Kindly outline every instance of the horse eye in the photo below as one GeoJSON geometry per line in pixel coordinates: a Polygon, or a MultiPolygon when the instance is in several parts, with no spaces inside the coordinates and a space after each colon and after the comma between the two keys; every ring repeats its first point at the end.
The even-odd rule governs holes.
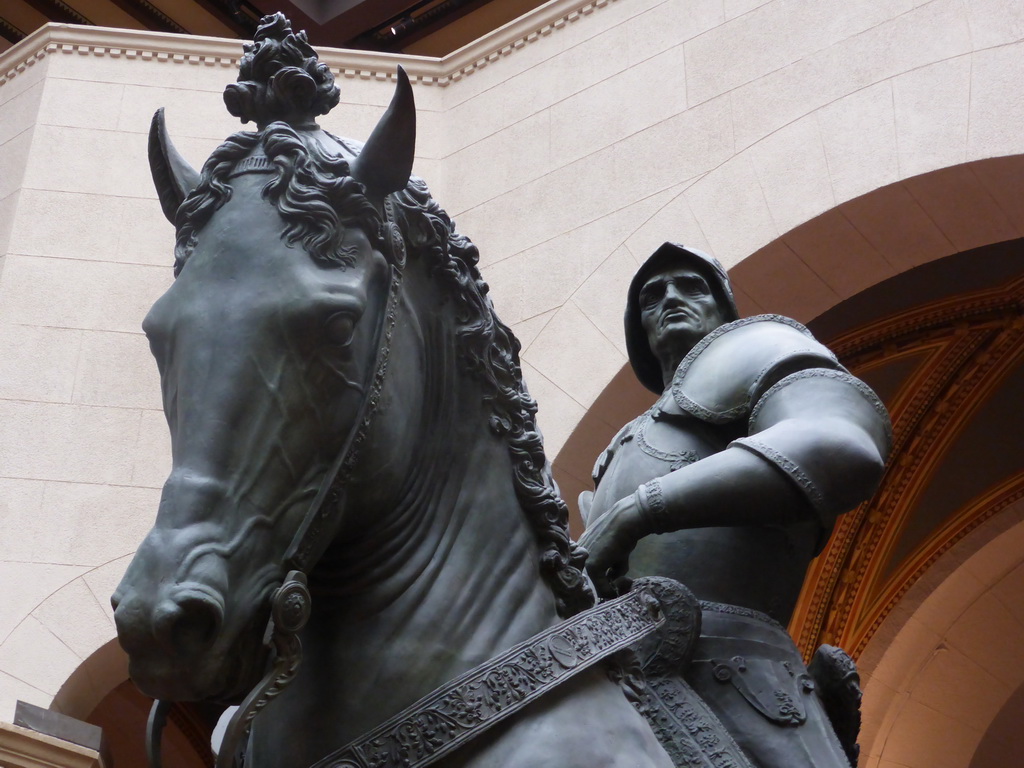
{"type": "Polygon", "coordinates": [[[353,337],[356,323],[355,319],[349,312],[339,312],[330,316],[325,323],[325,338],[328,344],[340,346],[347,346],[351,341],[353,337]]]}

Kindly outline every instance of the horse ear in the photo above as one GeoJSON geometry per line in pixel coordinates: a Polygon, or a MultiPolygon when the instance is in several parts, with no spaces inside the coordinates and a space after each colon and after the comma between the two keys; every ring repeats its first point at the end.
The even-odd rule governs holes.
{"type": "Polygon", "coordinates": [[[364,184],[370,197],[379,200],[388,194],[405,188],[411,175],[415,148],[416,130],[415,106],[412,88],[405,70],[400,65],[397,71],[396,86],[392,101],[359,154],[351,164],[352,177],[364,184]]]}
{"type": "Polygon", "coordinates": [[[151,172],[164,215],[173,225],[178,207],[191,190],[197,186],[200,180],[200,175],[180,154],[173,145],[167,132],[164,117],[164,108],[159,108],[154,115],[151,124],[148,149],[151,172]]]}

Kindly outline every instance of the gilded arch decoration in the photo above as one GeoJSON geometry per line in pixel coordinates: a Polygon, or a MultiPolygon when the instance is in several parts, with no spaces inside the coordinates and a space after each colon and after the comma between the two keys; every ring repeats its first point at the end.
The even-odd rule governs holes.
{"type": "Polygon", "coordinates": [[[812,649],[822,642],[839,643],[858,656],[896,603],[938,557],[984,521],[1024,495],[1024,468],[975,497],[940,524],[899,563],[892,562],[897,544],[918,501],[967,424],[1024,358],[1024,277],[1000,286],[944,299],[868,324],[831,342],[850,370],[859,375],[888,361],[914,354],[925,355],[890,405],[895,429],[894,458],[875,497],[843,518],[826,549],[812,567],[791,628],[803,649],[812,649]]]}

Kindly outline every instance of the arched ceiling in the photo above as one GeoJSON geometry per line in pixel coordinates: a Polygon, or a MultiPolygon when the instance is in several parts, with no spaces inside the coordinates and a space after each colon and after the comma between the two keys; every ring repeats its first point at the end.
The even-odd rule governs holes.
{"type": "Polygon", "coordinates": [[[1022,713],[1016,692],[1024,683],[1024,657],[1018,652],[1024,640],[1024,498],[996,513],[943,553],[906,593],[896,608],[886,617],[858,660],[864,689],[861,764],[865,768],[1001,768],[1019,763],[1020,737],[1012,738],[1008,721],[1018,730],[1022,713]]]}
{"type": "MultiPolygon", "coordinates": [[[[133,768],[147,765],[145,746],[146,727],[153,700],[140,692],[130,680],[125,680],[106,696],[86,719],[89,723],[102,727],[114,768],[133,768]]],[[[208,713],[199,705],[177,703],[171,707],[161,739],[163,764],[177,768],[214,768],[214,758],[210,746],[210,736],[216,720],[212,710],[208,713]]]]}
{"type": "Polygon", "coordinates": [[[1011,696],[988,728],[972,758],[969,768],[1006,768],[1008,757],[1024,755],[1024,730],[1019,726],[1024,719],[1024,683],[1011,696]]]}
{"type": "MultiPolygon", "coordinates": [[[[114,638],[95,651],[81,664],[64,684],[51,703],[52,710],[103,728],[106,748],[115,768],[130,768],[146,766],[145,739],[146,727],[153,699],[142,694],[129,679],[127,656],[114,638]]],[[[176,703],[171,707],[162,737],[163,764],[177,768],[214,768],[214,759],[210,747],[211,735],[224,707],[213,703],[176,703]]]]}

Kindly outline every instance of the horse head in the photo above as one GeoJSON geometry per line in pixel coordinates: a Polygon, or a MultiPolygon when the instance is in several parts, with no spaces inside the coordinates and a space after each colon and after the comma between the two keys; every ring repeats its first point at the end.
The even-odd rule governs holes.
{"type": "Polygon", "coordinates": [[[169,143],[161,112],[154,118],[149,155],[163,210],[177,227],[176,279],[142,324],[158,366],[172,447],[172,469],[164,486],[155,524],[140,546],[112,600],[119,637],[130,658],[130,676],[145,692],[163,699],[238,701],[264,673],[267,657],[261,638],[270,612],[270,597],[290,568],[308,569],[317,558],[311,527],[327,542],[337,522],[331,518],[367,427],[387,357],[388,316],[405,255],[389,224],[387,195],[406,186],[411,171],[415,126],[411,86],[400,69],[393,103],[356,157],[317,128],[311,118],[332,101],[329,69],[308,61],[312,49],[288,28],[272,34],[262,27],[242,69],[262,69],[262,93],[243,83],[224,97],[235,114],[256,120],[260,130],[232,135],[207,161],[201,175],[194,172],[169,143]],[[269,67],[265,47],[272,43],[296,60],[269,67]]]}

